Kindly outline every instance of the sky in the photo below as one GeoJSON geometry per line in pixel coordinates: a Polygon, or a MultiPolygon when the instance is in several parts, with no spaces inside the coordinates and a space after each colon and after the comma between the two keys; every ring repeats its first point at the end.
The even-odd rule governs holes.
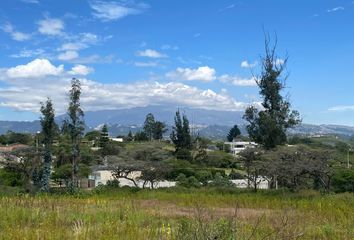
{"type": "Polygon", "coordinates": [[[0,21],[0,120],[32,121],[39,118],[40,103],[48,97],[52,98],[57,114],[64,113],[67,106],[71,78],[75,77],[81,80],[83,93],[81,98],[83,109],[87,111],[141,107],[151,105],[166,105],[229,111],[241,111],[250,105],[259,106],[261,99],[254,78],[261,70],[260,60],[264,52],[264,32],[268,33],[273,42],[277,37],[277,62],[281,63],[288,55],[286,88],[283,93],[300,113],[304,123],[354,125],[354,0],[299,0],[295,1],[273,0],[156,0],[147,1],[117,0],[1,0],[0,21]]]}

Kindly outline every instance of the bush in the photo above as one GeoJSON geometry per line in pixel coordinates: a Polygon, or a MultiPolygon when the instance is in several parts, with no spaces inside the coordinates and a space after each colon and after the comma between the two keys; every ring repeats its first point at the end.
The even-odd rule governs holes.
{"type": "Polygon", "coordinates": [[[108,180],[106,184],[107,187],[111,187],[116,188],[120,187],[120,183],[119,180],[115,179],[113,180],[108,180]]]}
{"type": "Polygon", "coordinates": [[[235,180],[236,179],[244,179],[245,177],[244,175],[238,172],[237,172],[233,169],[232,169],[229,175],[229,179],[235,180]]]}
{"type": "Polygon", "coordinates": [[[180,174],[177,178],[177,186],[185,187],[190,188],[197,188],[201,186],[201,185],[197,178],[193,176],[191,176],[187,178],[184,174],[180,174]]]}
{"type": "Polygon", "coordinates": [[[208,186],[217,187],[235,187],[235,186],[228,178],[223,176],[219,173],[217,173],[214,178],[213,181],[209,182],[208,185],[208,186]]]}
{"type": "Polygon", "coordinates": [[[332,184],[336,192],[354,192],[354,170],[352,169],[344,169],[336,172],[333,178],[332,184]]]}

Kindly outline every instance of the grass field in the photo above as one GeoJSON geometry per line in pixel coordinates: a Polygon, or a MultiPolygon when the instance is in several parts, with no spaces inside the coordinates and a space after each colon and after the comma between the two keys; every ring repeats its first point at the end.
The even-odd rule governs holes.
{"type": "Polygon", "coordinates": [[[117,189],[78,194],[74,196],[65,195],[9,196],[0,196],[0,239],[154,239],[354,239],[354,194],[324,195],[314,192],[291,193],[287,192],[274,192],[270,191],[255,193],[237,190],[218,190],[206,189],[192,190],[182,189],[148,190],[117,189]]]}

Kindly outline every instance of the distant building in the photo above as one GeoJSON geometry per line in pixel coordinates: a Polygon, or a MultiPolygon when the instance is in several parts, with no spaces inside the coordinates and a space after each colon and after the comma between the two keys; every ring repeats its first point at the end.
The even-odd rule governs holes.
{"type": "Polygon", "coordinates": [[[23,144],[13,144],[5,146],[0,146],[0,152],[5,153],[11,152],[16,150],[28,148],[30,146],[23,144]]]}
{"type": "Polygon", "coordinates": [[[259,145],[254,142],[236,141],[232,141],[234,142],[226,142],[223,144],[231,146],[230,147],[230,153],[233,153],[231,154],[236,155],[242,151],[248,148],[253,148],[259,145]]]}
{"type": "Polygon", "coordinates": [[[119,142],[123,142],[124,141],[123,137],[115,137],[117,138],[110,137],[109,139],[112,141],[119,142]]]}
{"type": "MultiPolygon", "coordinates": [[[[246,179],[238,179],[234,180],[230,180],[231,182],[235,184],[237,188],[254,188],[254,184],[246,179]]],[[[268,180],[267,179],[263,177],[259,177],[257,180],[257,189],[267,189],[271,188],[268,186],[270,185],[268,180]]]]}

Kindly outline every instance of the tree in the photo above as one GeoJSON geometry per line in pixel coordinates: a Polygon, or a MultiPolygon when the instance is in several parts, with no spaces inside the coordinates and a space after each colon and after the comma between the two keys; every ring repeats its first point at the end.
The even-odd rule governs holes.
{"type": "Polygon", "coordinates": [[[145,132],[143,131],[138,131],[140,132],[136,132],[136,134],[134,136],[134,141],[148,141],[149,139],[145,132]]]}
{"type": "Polygon", "coordinates": [[[293,191],[295,191],[300,188],[314,188],[316,189],[323,188],[327,193],[330,189],[331,181],[334,174],[333,163],[333,152],[326,149],[316,148],[312,148],[302,145],[289,147],[283,146],[264,153],[263,171],[265,175],[271,178],[271,182],[277,188],[278,184],[282,187],[286,187],[293,191]]]}
{"type": "Polygon", "coordinates": [[[150,114],[147,114],[144,124],[144,128],[143,126],[144,131],[147,136],[150,142],[153,138],[154,131],[155,125],[155,119],[152,113],[148,113],[150,114]]]}
{"type": "Polygon", "coordinates": [[[190,151],[192,148],[192,144],[189,125],[189,122],[185,114],[181,117],[179,110],[176,112],[175,121],[175,125],[173,128],[171,135],[171,139],[175,146],[176,150],[176,154],[178,158],[189,160],[191,157],[190,151]]]}
{"type": "Polygon", "coordinates": [[[51,173],[52,159],[52,150],[53,140],[58,128],[55,122],[55,115],[53,107],[52,101],[48,98],[46,102],[42,103],[40,111],[43,115],[40,120],[42,129],[44,148],[43,157],[44,161],[43,162],[43,169],[41,181],[41,185],[40,190],[43,191],[49,191],[49,181],[51,173]]]}
{"type": "Polygon", "coordinates": [[[64,122],[64,129],[68,131],[71,141],[71,159],[72,169],[70,186],[72,191],[77,185],[77,176],[80,158],[80,145],[81,139],[83,135],[84,129],[84,119],[83,121],[84,113],[81,107],[80,101],[81,91],[81,84],[79,80],[74,77],[71,82],[71,88],[69,92],[69,96],[70,100],[69,105],[67,112],[69,118],[64,122]]]}
{"type": "Polygon", "coordinates": [[[138,180],[143,180],[143,187],[145,187],[148,181],[153,189],[155,182],[166,178],[169,172],[169,165],[166,163],[172,159],[172,153],[164,148],[164,145],[157,143],[149,144],[151,143],[147,143],[143,145],[137,145],[135,148],[122,150],[118,155],[114,156],[108,156],[107,158],[109,167],[112,172],[113,177],[117,180],[120,178],[124,178],[130,181],[137,187],[139,187],[138,180]]]}
{"type": "Polygon", "coordinates": [[[109,137],[108,128],[106,124],[104,124],[101,130],[100,134],[99,143],[101,148],[105,148],[107,145],[109,141],[109,137]]]}
{"type": "Polygon", "coordinates": [[[3,158],[0,159],[0,165],[5,172],[10,175],[16,176],[18,179],[10,184],[15,185],[21,185],[28,191],[33,192],[33,186],[32,181],[37,187],[38,181],[38,174],[40,167],[40,163],[38,160],[38,155],[37,150],[34,146],[25,148],[13,151],[14,152],[4,154],[3,158]]]}
{"type": "Polygon", "coordinates": [[[166,126],[167,125],[163,122],[157,121],[154,123],[153,130],[153,139],[156,140],[161,140],[163,138],[163,134],[167,131],[166,126]]]}
{"type": "Polygon", "coordinates": [[[233,128],[231,128],[227,136],[227,140],[230,142],[232,142],[237,136],[241,135],[241,132],[237,125],[234,125],[233,128]]]}
{"type": "Polygon", "coordinates": [[[286,77],[283,77],[283,73],[285,69],[288,58],[286,56],[285,60],[280,60],[276,55],[276,43],[271,48],[269,37],[266,37],[265,44],[265,56],[261,58],[262,66],[262,71],[259,77],[255,77],[257,85],[260,89],[260,94],[263,99],[262,105],[263,109],[259,111],[256,107],[252,106],[247,108],[243,117],[249,124],[247,126],[247,130],[250,137],[255,141],[267,149],[275,148],[277,145],[281,145],[287,142],[286,130],[300,123],[299,112],[290,110],[290,103],[281,95],[281,91],[285,88],[285,83],[286,77]]]}
{"type": "Polygon", "coordinates": [[[253,148],[249,148],[239,153],[240,154],[242,163],[247,175],[246,176],[248,183],[248,187],[253,187],[254,191],[256,192],[258,188],[258,185],[261,183],[262,179],[261,177],[264,169],[264,165],[263,162],[261,149],[253,148]]]}

